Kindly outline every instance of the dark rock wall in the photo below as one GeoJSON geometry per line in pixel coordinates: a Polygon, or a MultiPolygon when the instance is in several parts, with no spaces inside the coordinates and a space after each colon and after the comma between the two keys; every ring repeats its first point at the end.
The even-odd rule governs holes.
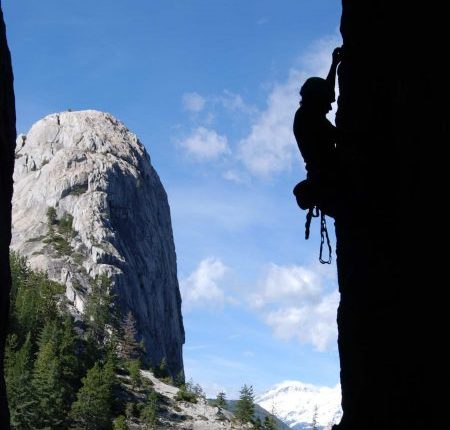
{"type": "Polygon", "coordinates": [[[10,53],[7,45],[5,25],[3,19],[3,15],[0,3],[0,429],[9,429],[9,418],[3,372],[4,345],[6,334],[6,328],[8,317],[10,282],[9,255],[9,246],[11,238],[11,202],[13,186],[12,178],[14,165],[14,153],[16,136],[15,119],[15,106],[13,86],[13,78],[10,53]]]}
{"type": "Polygon", "coordinates": [[[344,417],[339,430],[433,428],[434,422],[445,423],[437,389],[448,383],[447,356],[443,349],[448,336],[445,303],[447,250],[438,252],[439,243],[447,247],[446,212],[443,208],[447,194],[444,188],[446,171],[444,151],[449,143],[447,106],[450,101],[446,68],[443,64],[448,52],[444,7],[420,2],[344,0],[341,28],[346,53],[339,70],[340,95],[336,123],[343,133],[339,143],[343,175],[340,203],[336,219],[338,274],[341,297],[338,318],[344,417]]]}

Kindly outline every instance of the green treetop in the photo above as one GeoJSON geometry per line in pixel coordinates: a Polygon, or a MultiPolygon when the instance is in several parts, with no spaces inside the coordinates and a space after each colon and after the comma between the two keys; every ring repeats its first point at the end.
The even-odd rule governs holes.
{"type": "Polygon", "coordinates": [[[92,368],[88,370],[87,375],[82,380],[82,386],[77,394],[77,400],[72,404],[71,416],[75,423],[74,428],[88,430],[109,429],[111,425],[112,415],[111,407],[112,403],[112,393],[114,382],[114,372],[107,364],[102,368],[98,362],[92,368]]]}
{"type": "Polygon", "coordinates": [[[15,351],[17,337],[13,335],[9,337],[5,353],[6,357],[5,374],[11,422],[13,428],[25,430],[33,430],[37,418],[33,390],[30,381],[32,377],[32,360],[30,334],[28,334],[24,343],[21,348],[15,351]]]}
{"type": "Polygon", "coordinates": [[[264,418],[263,426],[264,430],[277,430],[278,428],[275,420],[273,416],[271,414],[269,417],[269,415],[264,418]]]}
{"type": "Polygon", "coordinates": [[[111,290],[111,282],[107,275],[103,274],[92,280],[91,285],[91,289],[87,295],[84,313],[84,317],[87,327],[88,336],[99,346],[103,345],[107,335],[107,326],[114,326],[115,321],[113,319],[114,312],[113,311],[114,297],[111,290]]]}
{"type": "Polygon", "coordinates": [[[122,415],[121,415],[114,419],[113,424],[113,430],[128,430],[129,427],[128,426],[126,421],[126,417],[122,415]]]}
{"type": "Polygon", "coordinates": [[[38,419],[35,426],[36,429],[59,428],[65,417],[63,388],[61,374],[61,363],[60,358],[57,353],[57,346],[54,339],[50,338],[45,342],[41,342],[34,366],[32,381],[33,393],[36,403],[36,407],[38,411],[38,419]]]}
{"type": "Polygon", "coordinates": [[[240,391],[240,397],[236,404],[236,410],[235,414],[241,423],[245,423],[250,422],[253,418],[255,405],[254,407],[254,396],[253,387],[251,386],[244,385],[240,391]]]}
{"type": "Polygon", "coordinates": [[[220,391],[217,395],[214,404],[215,406],[224,409],[226,409],[227,405],[226,395],[224,391],[220,391]]]}
{"type": "Polygon", "coordinates": [[[158,404],[158,396],[156,392],[152,389],[149,393],[147,397],[147,401],[142,411],[140,416],[143,421],[146,430],[155,430],[158,422],[157,418],[158,404]]]}

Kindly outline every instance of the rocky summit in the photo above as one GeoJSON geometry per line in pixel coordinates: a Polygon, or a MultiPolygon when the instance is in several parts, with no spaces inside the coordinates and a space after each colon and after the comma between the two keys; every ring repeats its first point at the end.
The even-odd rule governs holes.
{"type": "Polygon", "coordinates": [[[122,315],[131,310],[136,320],[138,333],[143,337],[149,360],[155,365],[165,359],[169,370],[174,375],[183,370],[182,351],[184,336],[174,243],[167,195],[144,147],[135,135],[110,114],[89,110],[52,114],[34,124],[27,135],[18,135],[14,179],[12,249],[27,257],[32,267],[47,272],[50,278],[65,285],[67,298],[74,314],[82,315],[86,295],[95,276],[108,275],[122,315]]]}

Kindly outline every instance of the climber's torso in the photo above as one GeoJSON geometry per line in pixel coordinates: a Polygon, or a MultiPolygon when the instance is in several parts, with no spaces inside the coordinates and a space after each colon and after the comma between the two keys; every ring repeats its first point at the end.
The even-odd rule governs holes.
{"type": "Polygon", "coordinates": [[[336,129],[326,117],[318,115],[316,112],[310,112],[302,106],[296,111],[293,127],[294,134],[296,138],[299,149],[306,164],[306,168],[309,176],[326,175],[335,169],[336,159],[336,151],[335,147],[336,137],[336,129]]]}

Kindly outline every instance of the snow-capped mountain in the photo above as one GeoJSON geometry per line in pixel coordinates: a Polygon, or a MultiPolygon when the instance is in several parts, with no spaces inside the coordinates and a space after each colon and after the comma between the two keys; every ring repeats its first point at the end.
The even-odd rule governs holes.
{"type": "Polygon", "coordinates": [[[311,429],[315,417],[317,428],[322,429],[327,429],[331,428],[332,424],[338,424],[342,417],[341,402],[341,389],[339,384],[334,387],[323,387],[305,383],[298,381],[285,381],[276,385],[266,392],[256,397],[255,402],[268,411],[273,413],[281,420],[287,424],[293,429],[298,430],[302,430],[311,429]]]}

